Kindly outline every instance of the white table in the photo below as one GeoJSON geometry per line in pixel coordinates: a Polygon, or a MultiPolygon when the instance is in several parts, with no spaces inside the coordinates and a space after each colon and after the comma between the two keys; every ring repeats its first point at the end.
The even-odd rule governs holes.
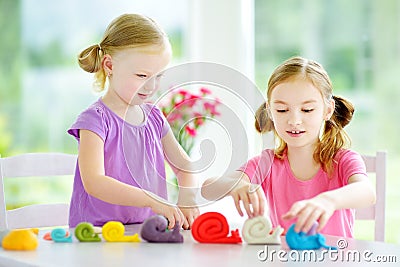
{"type": "MultiPolygon", "coordinates": [[[[87,267],[94,266],[143,266],[147,267],[158,266],[163,267],[174,266],[199,266],[204,267],[219,266],[278,266],[295,265],[308,266],[312,265],[309,260],[311,256],[312,262],[322,260],[322,266],[342,264],[349,266],[364,264],[370,259],[372,263],[376,259],[393,261],[389,264],[387,263],[383,266],[400,266],[400,245],[377,242],[364,241],[349,239],[340,242],[347,242],[347,248],[340,250],[335,254],[330,255],[322,250],[304,253],[300,251],[290,251],[284,240],[281,246],[249,245],[245,243],[239,244],[205,244],[197,243],[193,238],[190,231],[183,231],[184,243],[178,244],[157,244],[144,241],[137,243],[110,243],[105,241],[94,243],[81,243],[74,237],[73,243],[55,243],[43,240],[42,235],[50,230],[39,232],[39,245],[36,251],[7,251],[0,248],[0,266],[72,266],[76,267],[83,266],[87,267]],[[298,261],[302,256],[307,256],[305,261],[298,261]],[[360,264],[355,256],[360,255],[360,264]],[[345,259],[350,255],[350,260],[345,259]]],[[[126,227],[126,236],[140,231],[140,225],[131,225],[126,227]]],[[[327,237],[327,244],[336,246],[338,237],[327,237]]],[[[379,265],[376,263],[368,266],[379,265]]]]}

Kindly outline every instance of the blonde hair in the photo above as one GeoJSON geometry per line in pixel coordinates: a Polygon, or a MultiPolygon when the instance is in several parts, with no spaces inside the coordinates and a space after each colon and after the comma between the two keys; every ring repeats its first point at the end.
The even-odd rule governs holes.
{"type": "MultiPolygon", "coordinates": [[[[323,169],[330,174],[333,172],[333,158],[340,149],[350,146],[350,139],[343,128],[351,121],[354,111],[353,104],[341,97],[333,96],[333,88],[329,76],[322,66],[317,62],[300,57],[294,57],[287,60],[275,69],[268,82],[267,95],[268,102],[270,100],[272,91],[277,85],[282,83],[291,79],[300,78],[310,81],[315,87],[319,89],[326,105],[328,105],[333,97],[335,104],[335,109],[331,118],[325,122],[325,126],[322,135],[313,155],[315,161],[321,164],[323,169]]],[[[279,158],[283,158],[287,145],[282,138],[279,137],[274,127],[273,122],[269,116],[266,103],[260,106],[255,115],[256,119],[255,126],[258,132],[263,133],[273,131],[277,140],[279,141],[275,150],[275,155],[279,158]]]]}
{"type": "Polygon", "coordinates": [[[106,54],[113,56],[115,53],[128,48],[141,48],[143,52],[151,53],[163,51],[170,48],[170,44],[166,33],[159,27],[155,21],[150,18],[137,14],[123,14],[112,21],[108,26],[100,43],[98,44],[92,45],[82,51],[78,56],[78,62],[80,67],[84,70],[90,73],[95,73],[95,80],[94,84],[95,90],[100,92],[104,90],[106,79],[106,74],[103,68],[102,63],[103,56],[106,54]],[[156,46],[157,51],[153,51],[156,46]],[[153,46],[153,50],[149,48],[153,46]]]}

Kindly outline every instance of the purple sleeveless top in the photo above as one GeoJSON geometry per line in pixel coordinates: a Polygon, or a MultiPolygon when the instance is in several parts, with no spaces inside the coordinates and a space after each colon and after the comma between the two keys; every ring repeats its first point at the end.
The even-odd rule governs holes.
{"type": "MultiPolygon", "coordinates": [[[[100,99],[80,114],[75,122],[67,132],[75,137],[79,144],[79,129],[89,130],[97,134],[104,142],[104,158],[105,174],[127,184],[150,191],[167,200],[164,156],[161,140],[169,130],[169,125],[162,113],[157,107],[151,104],[144,104],[140,106],[144,113],[145,119],[141,125],[132,125],[126,122],[112,111],[100,99]]],[[[119,221],[124,224],[141,223],[147,218],[154,214],[149,207],[144,208],[111,204],[89,195],[84,189],[81,178],[78,164],[77,163],[70,206],[69,225],[74,228],[79,222],[89,222],[96,226],[101,226],[110,220],[119,221]]]]}

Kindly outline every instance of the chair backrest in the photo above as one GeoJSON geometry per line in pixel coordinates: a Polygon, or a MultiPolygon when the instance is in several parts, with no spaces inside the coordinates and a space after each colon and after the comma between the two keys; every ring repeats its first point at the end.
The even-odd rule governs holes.
{"type": "Polygon", "coordinates": [[[11,210],[6,210],[6,205],[4,189],[4,178],[8,179],[22,177],[47,177],[70,175],[74,175],[77,159],[77,155],[58,153],[28,153],[9,157],[0,158],[0,181],[1,185],[0,196],[0,230],[23,228],[30,228],[54,226],[63,226],[68,225],[69,207],[69,203],[54,203],[29,205],[19,208],[11,210]]]}
{"type": "Polygon", "coordinates": [[[369,207],[356,210],[356,220],[375,220],[375,232],[374,237],[375,241],[385,241],[385,208],[386,186],[386,152],[378,151],[375,156],[371,156],[363,155],[363,159],[366,165],[367,173],[375,173],[376,181],[376,204],[369,207]]]}

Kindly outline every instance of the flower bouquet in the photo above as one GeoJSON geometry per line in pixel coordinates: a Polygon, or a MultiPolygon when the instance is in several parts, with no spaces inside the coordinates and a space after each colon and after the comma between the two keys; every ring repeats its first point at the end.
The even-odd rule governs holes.
{"type": "Polygon", "coordinates": [[[168,101],[160,105],[161,110],[167,119],[176,138],[179,143],[189,156],[195,143],[195,137],[197,136],[199,128],[205,125],[206,121],[220,115],[220,114],[217,110],[218,105],[221,103],[217,97],[213,96],[211,90],[202,86],[194,93],[185,89],[178,90],[168,101]]]}

